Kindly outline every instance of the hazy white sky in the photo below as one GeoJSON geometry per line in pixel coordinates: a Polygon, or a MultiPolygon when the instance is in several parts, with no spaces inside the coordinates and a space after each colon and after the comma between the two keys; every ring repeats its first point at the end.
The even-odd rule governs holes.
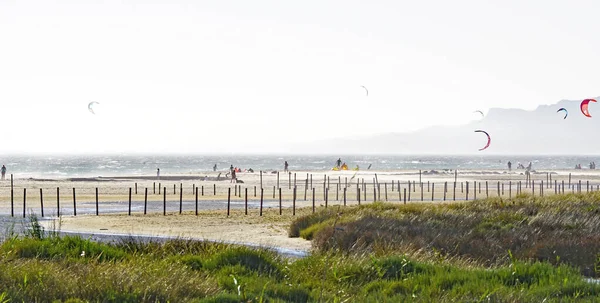
{"type": "Polygon", "coordinates": [[[484,0],[432,1],[271,0],[137,1],[22,1],[0,0],[0,152],[248,152],[285,150],[286,142],[375,133],[408,131],[432,125],[462,124],[477,117],[472,111],[500,107],[532,108],[564,99],[579,99],[600,95],[600,28],[597,14],[600,10],[600,1],[484,0]],[[86,110],[89,101],[99,102],[94,116],[86,110]],[[370,90],[367,98],[361,84],[370,90]]]}

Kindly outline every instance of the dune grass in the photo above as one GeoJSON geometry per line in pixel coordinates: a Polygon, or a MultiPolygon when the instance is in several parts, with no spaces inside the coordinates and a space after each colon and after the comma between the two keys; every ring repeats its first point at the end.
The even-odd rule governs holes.
{"type": "Polygon", "coordinates": [[[516,259],[526,261],[545,261],[554,264],[567,264],[577,268],[586,276],[598,277],[600,266],[600,192],[585,194],[572,194],[541,197],[522,195],[512,199],[491,198],[483,200],[446,204],[390,204],[378,203],[343,209],[339,212],[331,209],[297,219],[290,227],[289,236],[301,236],[307,239],[314,239],[313,246],[324,251],[334,249],[347,253],[388,253],[414,251],[430,253],[438,257],[466,259],[485,266],[510,264],[509,251],[516,259]],[[333,224],[336,219],[337,225],[335,235],[333,224]]]}

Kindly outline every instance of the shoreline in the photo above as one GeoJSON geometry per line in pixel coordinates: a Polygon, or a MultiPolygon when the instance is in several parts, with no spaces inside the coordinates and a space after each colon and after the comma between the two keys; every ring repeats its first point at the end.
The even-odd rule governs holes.
{"type": "MultiPolygon", "coordinates": [[[[439,176],[454,176],[456,170],[458,176],[496,176],[500,175],[513,176],[525,176],[525,170],[489,169],[424,169],[420,170],[408,169],[401,169],[397,170],[360,170],[356,171],[352,170],[337,171],[331,170],[299,170],[289,171],[290,174],[302,175],[311,174],[315,176],[329,175],[330,176],[376,175],[383,176],[410,176],[419,175],[432,177],[439,176]]],[[[210,171],[205,172],[189,173],[178,173],[163,175],[158,178],[154,175],[138,175],[132,174],[101,176],[80,176],[42,177],[35,177],[27,176],[21,177],[17,174],[13,174],[14,180],[26,180],[40,182],[55,182],[59,181],[82,182],[102,182],[135,180],[146,181],[189,181],[193,180],[210,181],[226,181],[231,179],[226,176],[227,172],[219,171],[216,172],[210,171]]],[[[531,171],[531,175],[543,175],[547,174],[562,175],[600,176],[600,169],[535,169],[531,171]]],[[[278,175],[284,176],[288,173],[281,171],[274,170],[272,171],[263,171],[262,176],[267,178],[278,175]]],[[[260,171],[253,172],[240,172],[236,173],[239,179],[243,177],[261,176],[260,171]]],[[[5,181],[10,181],[10,174],[8,174],[5,181]]]]}

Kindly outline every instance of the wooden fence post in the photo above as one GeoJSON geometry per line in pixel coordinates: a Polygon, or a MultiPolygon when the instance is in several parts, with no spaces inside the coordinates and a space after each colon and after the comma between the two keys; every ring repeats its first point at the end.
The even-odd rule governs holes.
{"type": "Polygon", "coordinates": [[[293,216],[295,216],[296,206],[296,198],[297,188],[298,187],[294,186],[293,191],[293,206],[292,204],[293,208],[293,216]]]}
{"type": "Polygon", "coordinates": [[[308,175],[307,173],[307,178],[305,180],[304,195],[304,201],[307,201],[307,197],[308,181],[308,175]]]}
{"type": "Polygon", "coordinates": [[[325,208],[329,207],[328,206],[328,189],[330,188],[326,188],[325,191],[325,208]]]}
{"type": "Polygon", "coordinates": [[[248,188],[245,188],[245,215],[248,215],[248,188]]]}
{"type": "MultiPolygon", "coordinates": [[[[163,215],[166,216],[166,187],[164,187],[163,190],[163,215]]],[[[160,186],[159,188],[159,193],[160,191],[160,186]]]]}
{"type": "Polygon", "coordinates": [[[75,188],[73,188],[73,198],[74,212],[74,216],[76,216],[76,199],[75,188]]]}
{"type": "Polygon", "coordinates": [[[281,188],[278,189],[279,197],[279,214],[282,215],[282,192],[281,188]]]}
{"type": "Polygon", "coordinates": [[[457,200],[456,199],[456,189],[457,185],[456,187],[456,182],[454,182],[453,193],[453,201],[457,200]]]}
{"type": "Polygon", "coordinates": [[[263,198],[264,190],[265,189],[261,188],[260,197],[260,216],[262,216],[263,210],[263,198]]]}
{"type": "Polygon", "coordinates": [[[377,199],[377,189],[375,183],[372,185],[374,185],[373,188],[374,198],[373,202],[375,202],[377,199]]]}
{"type": "Polygon", "coordinates": [[[385,183],[384,184],[385,200],[388,201],[387,185],[387,182],[385,183]]]}
{"type": "Polygon", "coordinates": [[[60,217],[60,200],[59,187],[57,187],[57,216],[60,217]]]}
{"type": "Polygon", "coordinates": [[[447,189],[447,180],[444,184],[444,190],[443,197],[443,201],[446,201],[447,189]]]}
{"type": "Polygon", "coordinates": [[[43,192],[41,187],[40,190],[40,195],[41,211],[41,216],[44,217],[44,212],[43,197],[43,192]]]}
{"type": "Polygon", "coordinates": [[[500,188],[500,183],[498,180],[497,185],[497,194],[499,198],[501,193],[500,188]]]}
{"type": "Polygon", "coordinates": [[[488,182],[487,180],[485,184],[486,190],[486,198],[489,198],[488,182]]]}
{"type": "Polygon", "coordinates": [[[435,189],[434,190],[435,183],[431,183],[431,189],[432,197],[432,201],[434,201],[434,197],[435,189]]]}
{"type": "Polygon", "coordinates": [[[180,182],[180,193],[179,191],[180,197],[179,214],[182,214],[182,196],[183,192],[182,189],[182,185],[180,182]]]}
{"type": "MultiPolygon", "coordinates": [[[[99,216],[99,201],[98,196],[99,198],[98,191],[98,187],[96,187],[95,190],[95,194],[96,210],[96,215],[99,216]]],[[[146,190],[147,192],[147,189],[146,190]]]]}
{"type": "Polygon", "coordinates": [[[227,216],[231,215],[230,214],[230,210],[231,194],[231,187],[228,187],[228,191],[227,208],[227,216]]]}
{"type": "Polygon", "coordinates": [[[346,206],[346,195],[347,189],[345,186],[343,189],[343,198],[344,206],[346,206]]]}
{"type": "Polygon", "coordinates": [[[407,198],[407,189],[405,188],[403,189],[404,193],[404,204],[406,204],[407,198]]]}
{"type": "Polygon", "coordinates": [[[26,188],[23,188],[24,192],[23,190],[23,218],[26,218],[26,188]]]}
{"type": "Polygon", "coordinates": [[[132,197],[131,199],[132,193],[132,189],[133,188],[129,187],[129,194],[128,198],[129,196],[128,203],[128,215],[131,216],[131,211],[132,197]]]}
{"type": "MultiPolygon", "coordinates": [[[[195,215],[198,216],[198,187],[194,187],[195,197],[195,215]]],[[[247,190],[246,188],[246,192],[247,194],[247,190]]]]}
{"type": "Polygon", "coordinates": [[[10,192],[11,210],[11,217],[14,217],[14,195],[13,178],[13,174],[11,174],[11,188],[10,192]]]}
{"type": "Polygon", "coordinates": [[[147,199],[148,193],[148,189],[146,186],[145,190],[144,199],[144,215],[148,214],[147,213],[147,199]]]}

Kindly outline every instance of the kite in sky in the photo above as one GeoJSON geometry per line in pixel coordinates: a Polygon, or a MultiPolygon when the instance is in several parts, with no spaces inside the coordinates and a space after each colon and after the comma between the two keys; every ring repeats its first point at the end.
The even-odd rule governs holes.
{"type": "Polygon", "coordinates": [[[594,99],[587,99],[583,100],[580,106],[581,110],[582,113],[587,117],[591,118],[591,116],[588,109],[589,102],[598,102],[594,99]]]}
{"type": "Polygon", "coordinates": [[[368,90],[365,86],[360,86],[365,89],[366,93],[366,97],[367,96],[369,95],[369,91],[368,90]]]}
{"type": "Polygon", "coordinates": [[[99,104],[99,102],[93,101],[89,103],[88,105],[88,109],[92,114],[96,114],[95,113],[93,109],[93,107],[95,104],[99,104]]]}
{"type": "Polygon", "coordinates": [[[486,149],[490,146],[491,141],[491,137],[490,136],[486,131],[480,130],[475,130],[475,132],[479,132],[483,133],[487,136],[487,140],[488,140],[486,145],[482,148],[479,149],[479,151],[482,151],[486,149]]]}
{"type": "Polygon", "coordinates": [[[565,115],[563,119],[566,119],[568,115],[568,113],[567,109],[563,108],[561,108],[557,110],[557,113],[561,111],[564,111],[565,113],[565,115]]]}

